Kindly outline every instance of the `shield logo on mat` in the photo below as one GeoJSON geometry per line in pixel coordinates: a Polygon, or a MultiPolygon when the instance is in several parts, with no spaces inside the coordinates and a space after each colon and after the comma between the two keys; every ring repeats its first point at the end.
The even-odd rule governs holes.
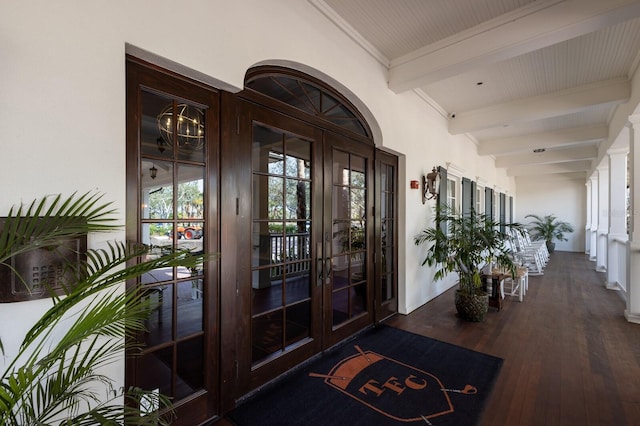
{"type": "Polygon", "coordinates": [[[363,351],[356,345],[358,353],[342,360],[333,367],[328,374],[322,374],[310,373],[310,376],[325,378],[324,382],[370,408],[388,417],[401,422],[425,421],[425,420],[455,412],[448,394],[449,391],[436,376],[420,369],[371,351],[363,351]]]}

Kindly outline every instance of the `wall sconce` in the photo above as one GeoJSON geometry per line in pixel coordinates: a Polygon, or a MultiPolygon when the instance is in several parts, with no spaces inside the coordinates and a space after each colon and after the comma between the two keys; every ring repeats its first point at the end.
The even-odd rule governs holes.
{"type": "Polygon", "coordinates": [[[149,170],[150,171],[150,175],[151,179],[155,179],[157,176],[157,169],[154,164],[149,170]]]}
{"type": "Polygon", "coordinates": [[[440,174],[435,166],[434,166],[431,172],[424,176],[423,177],[423,194],[422,201],[424,205],[427,200],[437,198],[440,185],[440,174]]]}

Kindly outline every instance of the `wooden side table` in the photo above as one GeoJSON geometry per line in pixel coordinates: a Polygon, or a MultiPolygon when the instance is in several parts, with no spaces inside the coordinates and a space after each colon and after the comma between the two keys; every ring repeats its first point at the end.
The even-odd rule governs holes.
{"type": "Polygon", "coordinates": [[[489,292],[489,306],[496,307],[499,312],[502,306],[504,295],[504,280],[506,275],[498,272],[494,272],[490,274],[481,274],[482,286],[483,290],[489,292]],[[489,282],[491,285],[491,291],[488,290],[489,282]]]}

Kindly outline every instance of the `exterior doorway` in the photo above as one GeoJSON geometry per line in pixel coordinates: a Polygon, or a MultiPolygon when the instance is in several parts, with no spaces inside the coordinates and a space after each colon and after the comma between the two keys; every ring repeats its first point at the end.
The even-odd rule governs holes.
{"type": "Polygon", "coordinates": [[[130,285],[145,286],[158,301],[160,312],[149,319],[149,333],[137,337],[147,344],[142,356],[127,361],[127,385],[144,387],[174,397],[178,424],[197,424],[221,415],[233,408],[237,401],[281,374],[397,311],[397,157],[375,149],[367,124],[350,103],[331,88],[299,72],[278,68],[261,67],[248,72],[245,91],[235,94],[217,90],[128,57],[127,125],[127,236],[132,240],[154,244],[158,250],[181,248],[220,254],[220,259],[195,271],[173,270],[130,285]]]}

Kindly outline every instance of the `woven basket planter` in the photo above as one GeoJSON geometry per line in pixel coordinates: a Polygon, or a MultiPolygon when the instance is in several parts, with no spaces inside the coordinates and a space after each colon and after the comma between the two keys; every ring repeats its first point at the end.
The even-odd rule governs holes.
{"type": "Polygon", "coordinates": [[[487,293],[482,293],[470,295],[457,290],[455,293],[455,306],[460,317],[465,320],[475,322],[481,322],[485,320],[489,305],[489,297],[487,293]]]}

